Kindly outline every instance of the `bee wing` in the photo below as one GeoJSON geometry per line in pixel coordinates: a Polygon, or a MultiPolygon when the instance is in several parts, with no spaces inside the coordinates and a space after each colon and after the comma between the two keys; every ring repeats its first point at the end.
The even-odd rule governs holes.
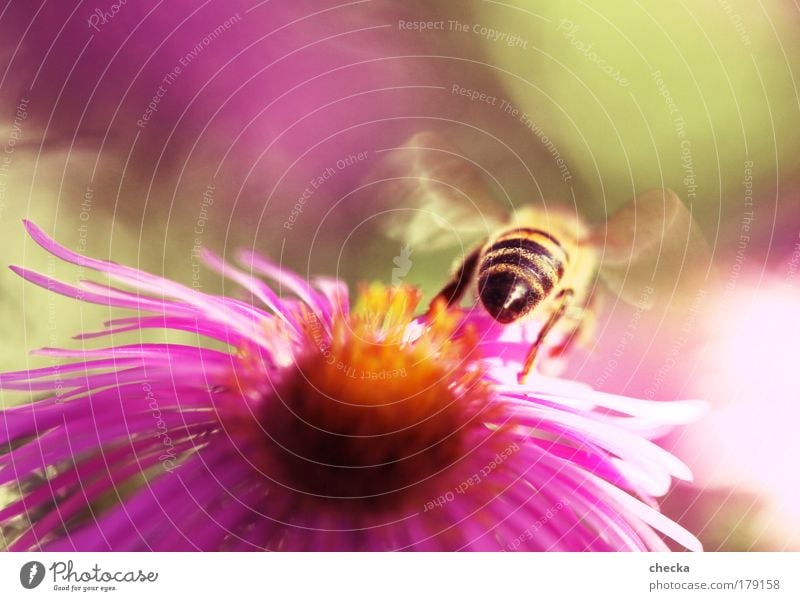
{"type": "Polygon", "coordinates": [[[680,307],[701,290],[711,274],[711,253],[708,245],[690,212],[677,195],[669,189],[654,189],[643,193],[618,209],[604,225],[593,229],[591,239],[601,256],[600,278],[627,303],[647,309],[656,305],[680,307]]]}
{"type": "Polygon", "coordinates": [[[431,132],[422,132],[414,135],[400,147],[388,149],[384,166],[386,180],[394,206],[384,226],[386,235],[409,246],[430,252],[461,245],[467,247],[486,237],[507,220],[507,213],[495,202],[493,193],[486,180],[492,175],[481,170],[480,166],[458,152],[441,135],[431,132]]]}

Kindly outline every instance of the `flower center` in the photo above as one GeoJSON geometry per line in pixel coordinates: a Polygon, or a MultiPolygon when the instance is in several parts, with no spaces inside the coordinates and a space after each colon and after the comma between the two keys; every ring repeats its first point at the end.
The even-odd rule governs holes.
{"type": "Polygon", "coordinates": [[[413,322],[413,314],[420,296],[410,288],[388,289],[374,285],[365,291],[351,316],[335,320],[333,331],[324,336],[315,317],[305,315],[311,350],[299,358],[278,387],[276,398],[268,402],[262,425],[269,439],[270,453],[287,485],[304,492],[334,499],[387,499],[401,496],[403,491],[421,485],[461,456],[464,427],[479,416],[487,398],[475,354],[475,338],[467,334],[455,335],[458,319],[443,308],[426,324],[413,322]]]}

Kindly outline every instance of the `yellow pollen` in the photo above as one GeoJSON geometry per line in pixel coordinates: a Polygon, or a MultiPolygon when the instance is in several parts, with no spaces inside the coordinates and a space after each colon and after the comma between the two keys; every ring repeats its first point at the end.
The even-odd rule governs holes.
{"type": "Polygon", "coordinates": [[[333,332],[327,333],[314,315],[304,314],[309,351],[292,366],[267,406],[262,423],[269,440],[270,454],[288,485],[305,492],[326,497],[356,499],[397,496],[398,492],[421,483],[457,460],[461,456],[464,428],[482,412],[488,398],[477,359],[475,337],[468,332],[456,332],[459,322],[458,314],[442,306],[434,308],[427,323],[414,322],[414,314],[420,299],[418,291],[410,287],[390,288],[374,285],[363,288],[351,316],[334,320],[333,332]]]}

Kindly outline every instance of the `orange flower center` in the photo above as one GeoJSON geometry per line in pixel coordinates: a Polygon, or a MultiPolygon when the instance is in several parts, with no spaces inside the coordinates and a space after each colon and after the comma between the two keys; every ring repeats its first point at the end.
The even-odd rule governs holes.
{"type": "Polygon", "coordinates": [[[281,468],[283,482],[305,493],[336,499],[386,499],[398,497],[405,490],[421,485],[457,460],[461,456],[464,430],[475,419],[480,419],[488,397],[476,356],[475,337],[466,332],[456,336],[457,314],[439,307],[426,325],[412,322],[419,299],[418,291],[409,288],[387,289],[376,284],[365,290],[350,317],[337,319],[331,333],[326,333],[314,315],[304,314],[310,351],[298,359],[267,406],[262,425],[270,442],[270,455],[281,468]]]}

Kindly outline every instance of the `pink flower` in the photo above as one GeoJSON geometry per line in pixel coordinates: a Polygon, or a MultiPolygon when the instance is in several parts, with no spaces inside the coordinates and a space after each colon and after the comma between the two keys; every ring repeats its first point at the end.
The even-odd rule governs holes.
{"type": "MultiPolygon", "coordinates": [[[[719,502],[705,504],[708,536],[720,537],[719,531],[723,532],[725,543],[737,549],[800,550],[800,481],[795,477],[800,459],[800,446],[796,441],[796,426],[800,418],[800,389],[795,382],[797,355],[794,345],[800,336],[800,325],[796,317],[800,296],[798,273],[800,269],[800,247],[799,243],[784,262],[769,269],[744,266],[728,279],[726,288],[715,291],[696,318],[698,322],[708,324],[704,343],[691,366],[698,373],[692,378],[681,372],[675,375],[694,394],[702,393],[715,408],[707,417],[668,441],[686,457],[701,484],[712,490],[728,490],[733,495],[748,496],[750,515],[745,511],[719,512],[719,502]]],[[[772,250],[777,254],[781,247],[776,245],[772,250]]]]}
{"type": "Polygon", "coordinates": [[[205,260],[250,293],[248,301],[210,295],[131,268],[88,258],[63,248],[30,223],[26,227],[35,241],[58,258],[106,275],[116,286],[84,281],[75,287],[19,267],[13,270],[32,283],[87,302],[133,310],[137,315],[110,321],[103,332],[80,335],[83,340],[155,328],[197,335],[197,345],[143,343],[82,350],[42,349],[38,354],[74,360],[66,365],[2,374],[0,387],[45,395],[40,401],[2,410],[0,481],[14,496],[0,511],[9,550],[666,550],[661,534],[690,549],[701,548],[695,537],[661,514],[653,498],[667,493],[672,478],[691,479],[685,464],[650,441],[671,427],[692,421],[705,406],[698,402],[652,403],[596,392],[583,384],[535,375],[524,386],[515,382],[531,327],[499,327],[482,313],[436,307],[429,317],[414,317],[420,294],[410,287],[389,289],[377,284],[364,288],[351,311],[345,285],[329,278],[303,279],[252,253],[241,253],[242,271],[206,252],[205,260]]]}

